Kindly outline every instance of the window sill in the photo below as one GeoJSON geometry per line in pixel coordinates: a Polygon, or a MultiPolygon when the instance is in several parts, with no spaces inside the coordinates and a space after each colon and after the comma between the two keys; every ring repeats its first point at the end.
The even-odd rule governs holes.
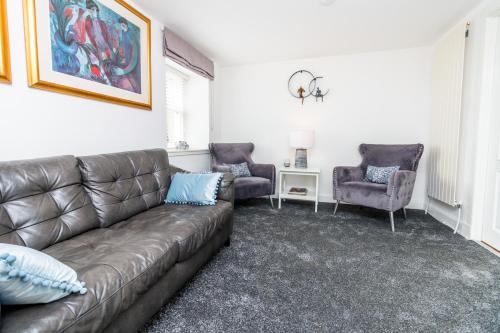
{"type": "Polygon", "coordinates": [[[170,157],[175,156],[180,156],[199,155],[207,155],[209,154],[209,150],[207,149],[191,149],[185,150],[171,149],[167,149],[168,154],[170,157]]]}

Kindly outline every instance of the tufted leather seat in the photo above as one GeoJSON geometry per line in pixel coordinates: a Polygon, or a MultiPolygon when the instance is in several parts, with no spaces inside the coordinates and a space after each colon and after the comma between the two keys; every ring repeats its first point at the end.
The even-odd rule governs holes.
{"type": "Polygon", "coordinates": [[[164,205],[163,200],[170,184],[170,168],[166,151],[158,149],[74,158],[67,156],[27,161],[0,162],[0,242],[27,246],[41,250],[76,270],[79,278],[87,283],[88,292],[84,295],[71,295],[52,303],[27,306],[3,306],[1,310],[1,332],[99,332],[105,330],[120,332],[134,332],[169,299],[228,238],[232,231],[233,199],[232,176],[225,175],[218,197],[218,205],[198,207],[164,205]]]}
{"type": "Polygon", "coordinates": [[[84,295],[70,295],[60,300],[48,304],[23,306],[3,306],[1,332],[56,332],[67,331],[94,332],[99,331],[110,323],[120,306],[121,298],[117,297],[120,286],[119,274],[111,267],[104,265],[92,265],[83,267],[74,267],[82,280],[88,280],[93,277],[92,281],[89,287],[93,290],[84,295]]]}
{"type": "Polygon", "coordinates": [[[224,211],[230,210],[231,204],[225,201],[220,201],[214,206],[196,206],[187,211],[183,206],[169,205],[162,205],[149,210],[135,216],[121,223],[112,226],[111,230],[120,230],[132,233],[144,231],[157,231],[166,234],[166,238],[173,240],[179,245],[179,255],[177,260],[180,262],[186,260],[195,253],[205,244],[206,240],[210,239],[216,231],[221,229],[224,223],[224,211]]]}
{"type": "MultiPolygon", "coordinates": [[[[58,316],[54,317],[50,327],[56,331],[63,330],[76,325],[81,329],[85,327],[88,332],[96,329],[104,323],[95,319],[102,318],[107,325],[118,315],[120,311],[127,308],[143,293],[148,289],[175,264],[178,254],[178,245],[173,241],[165,240],[164,233],[155,231],[140,231],[132,233],[121,230],[97,229],[47,248],[43,251],[76,270],[80,279],[87,283],[88,292],[84,295],[71,295],[53,304],[50,308],[45,305],[30,306],[30,318],[37,318],[41,321],[33,321],[33,327],[39,330],[40,322],[50,320],[54,305],[58,304],[58,316]]],[[[13,325],[23,321],[21,316],[26,316],[25,308],[20,308],[10,314],[3,326],[7,330],[13,325]]]]}

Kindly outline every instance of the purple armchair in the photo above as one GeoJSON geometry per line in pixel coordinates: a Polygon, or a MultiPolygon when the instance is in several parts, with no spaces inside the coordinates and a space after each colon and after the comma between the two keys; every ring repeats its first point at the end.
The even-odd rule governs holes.
{"type": "Polygon", "coordinates": [[[272,208],[274,207],[271,195],[275,194],[275,187],[276,175],[275,166],[271,164],[258,164],[253,161],[251,157],[254,147],[254,143],[212,143],[208,145],[211,155],[211,166],[213,171],[224,172],[230,172],[229,167],[223,164],[237,164],[247,162],[252,177],[242,177],[234,179],[235,199],[245,199],[264,196],[269,196],[272,208]]]}
{"type": "Polygon", "coordinates": [[[423,144],[403,145],[388,145],[360,144],[359,151],[362,157],[362,161],[359,167],[335,167],[333,171],[333,198],[336,202],[334,213],[335,216],[340,202],[355,204],[388,211],[390,215],[391,228],[394,233],[394,211],[402,209],[406,219],[406,212],[405,208],[409,203],[411,199],[415,182],[418,165],[424,149],[423,144]],[[371,183],[363,180],[368,165],[383,167],[399,165],[401,169],[391,175],[388,185],[371,183]]]}

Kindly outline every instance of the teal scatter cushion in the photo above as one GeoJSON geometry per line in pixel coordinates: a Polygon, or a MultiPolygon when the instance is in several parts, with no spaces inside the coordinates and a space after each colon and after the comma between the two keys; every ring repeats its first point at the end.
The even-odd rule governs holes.
{"type": "Polygon", "coordinates": [[[76,271],[50,256],[39,251],[26,247],[0,243],[0,304],[6,304],[10,305],[21,304],[29,304],[48,303],[60,299],[72,293],[86,294],[85,282],[78,281],[76,271]]]}
{"type": "Polygon", "coordinates": [[[235,178],[242,177],[250,177],[252,176],[250,170],[249,170],[247,162],[244,162],[240,164],[224,164],[224,165],[229,167],[230,168],[230,172],[234,175],[235,178]]]}
{"type": "Polygon", "coordinates": [[[395,172],[399,170],[400,166],[378,167],[368,165],[365,180],[366,181],[374,183],[384,184],[388,184],[390,176],[395,172]]]}
{"type": "Polygon", "coordinates": [[[176,173],[169,188],[165,202],[171,204],[211,205],[215,205],[217,201],[216,198],[220,183],[223,177],[223,173],[176,173]]]}

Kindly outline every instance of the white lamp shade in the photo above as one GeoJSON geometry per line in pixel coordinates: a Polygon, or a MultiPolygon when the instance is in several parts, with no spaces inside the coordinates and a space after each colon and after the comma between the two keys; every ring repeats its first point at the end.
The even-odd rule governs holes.
{"type": "Polygon", "coordinates": [[[301,148],[303,149],[312,148],[314,144],[315,138],[314,131],[310,130],[299,130],[295,131],[290,132],[290,147],[295,148],[301,148]]]}

